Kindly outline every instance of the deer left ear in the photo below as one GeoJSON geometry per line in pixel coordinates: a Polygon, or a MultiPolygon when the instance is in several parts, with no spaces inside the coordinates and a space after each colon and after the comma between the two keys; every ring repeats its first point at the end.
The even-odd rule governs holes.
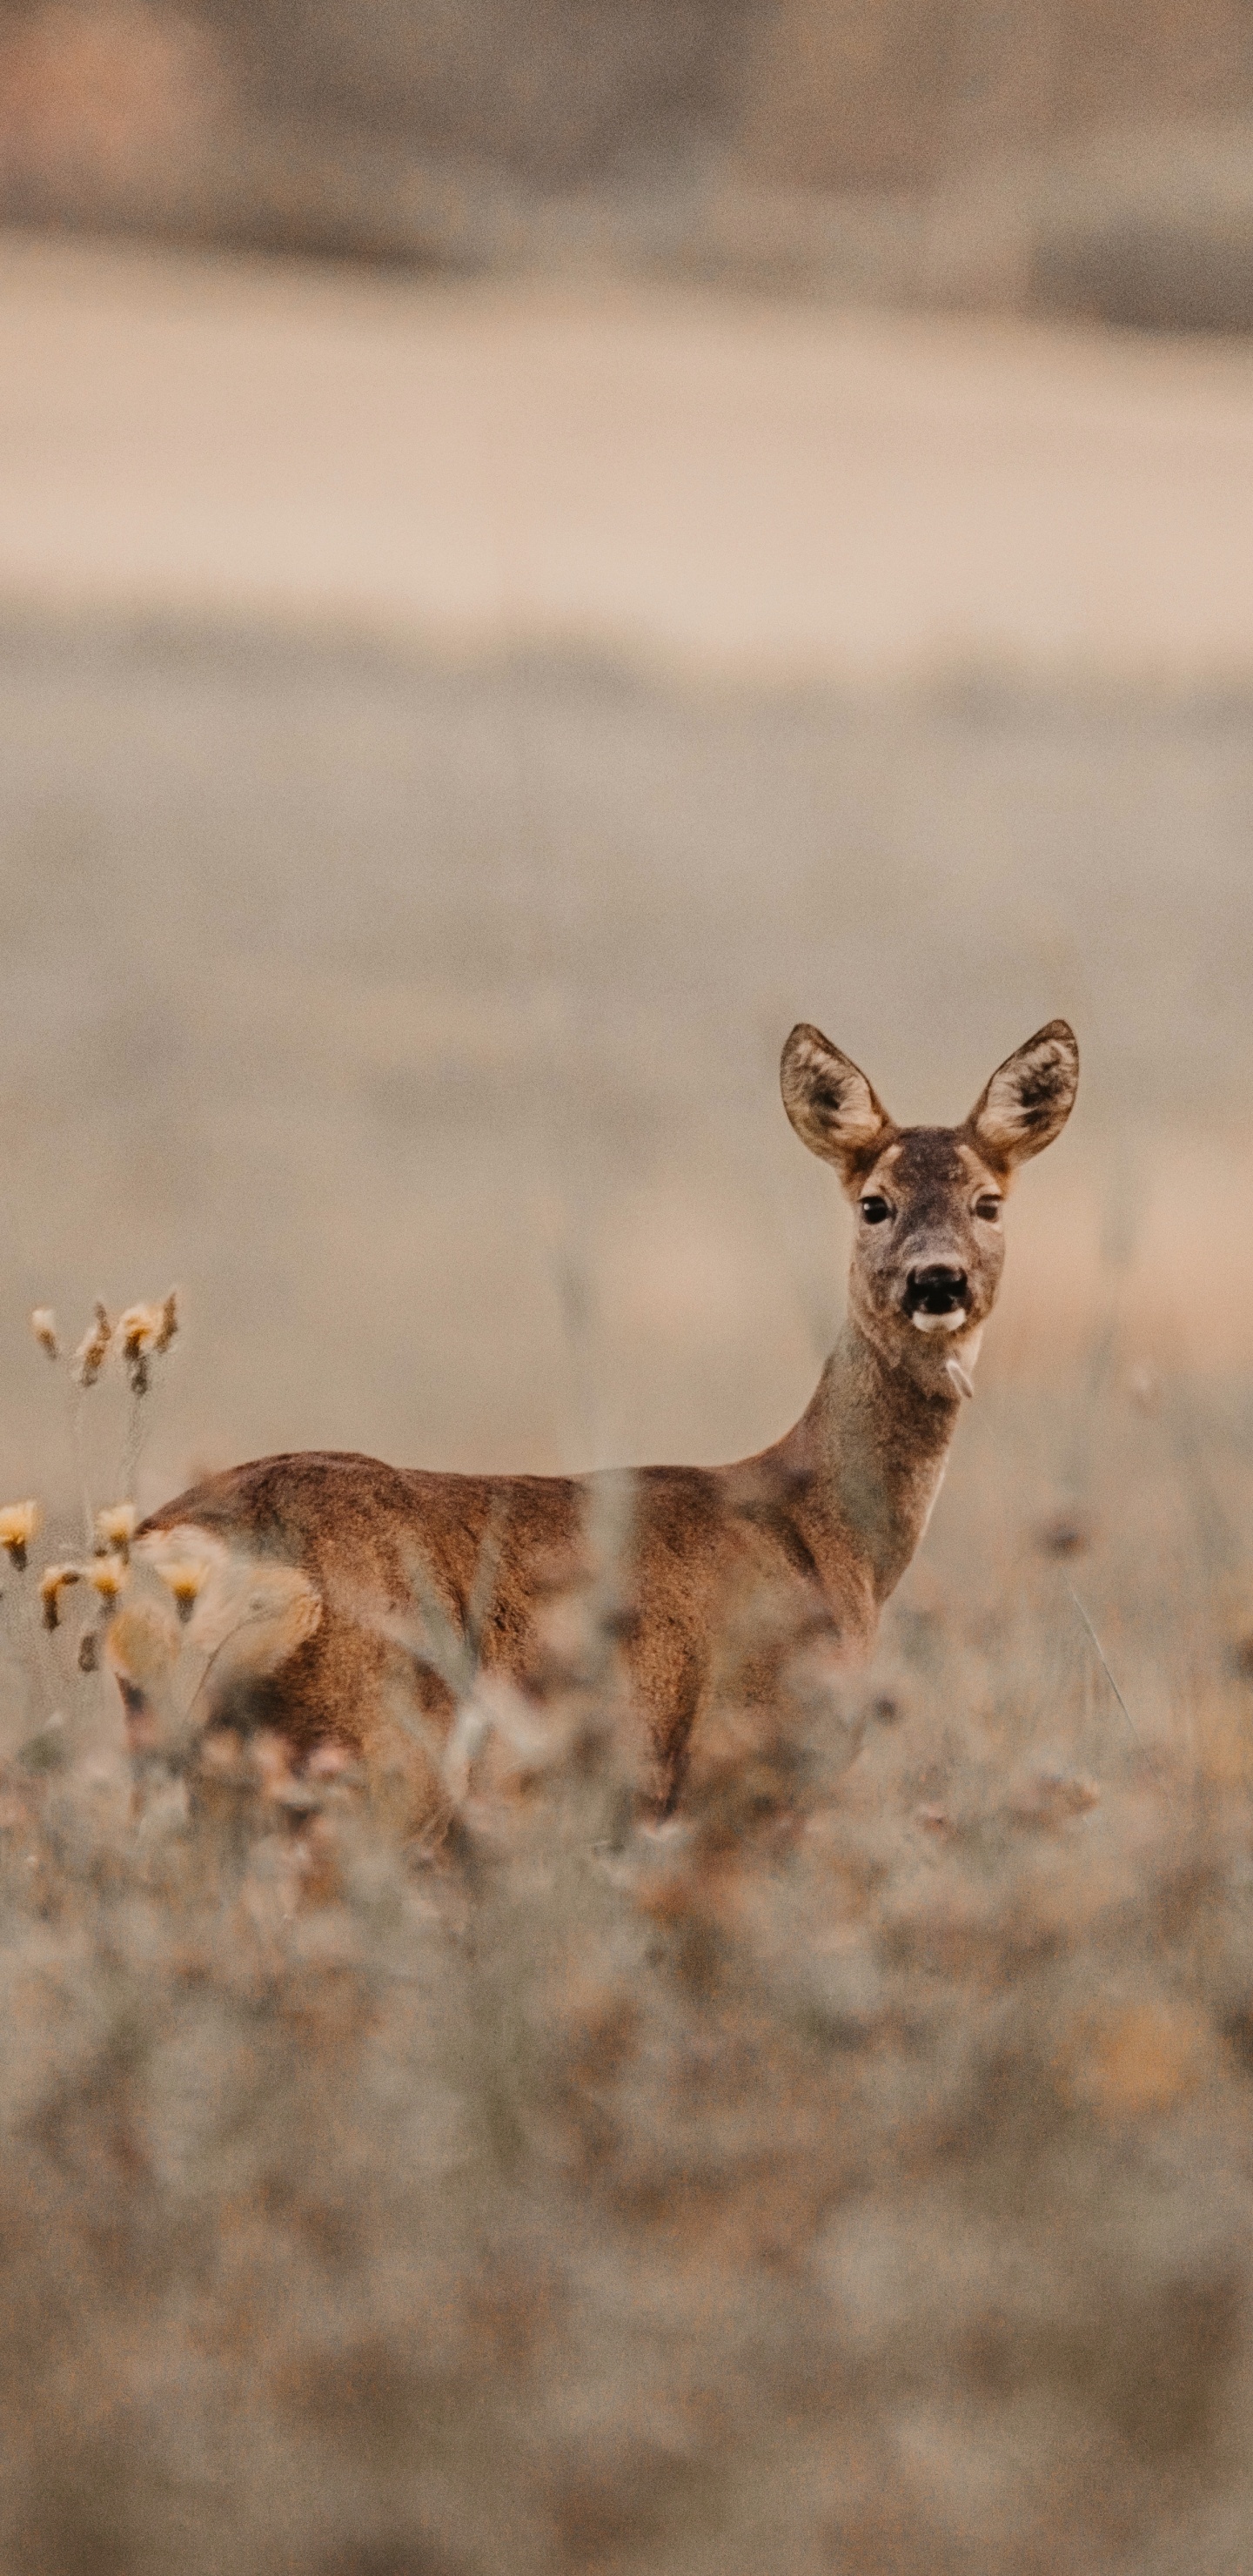
{"type": "Polygon", "coordinates": [[[1073,1107],[1078,1085],[1079,1057],[1077,1042],[1069,1024],[1059,1019],[1047,1023],[997,1068],[965,1123],[975,1147],[991,1165],[1009,1169],[1041,1151],[1059,1135],[1073,1107]]]}
{"type": "Polygon", "coordinates": [[[836,1166],[846,1191],[852,1192],[897,1131],[866,1077],[856,1065],[812,1024],[797,1024],[783,1048],[780,1071],[783,1100],[794,1129],[813,1153],[836,1166]]]}

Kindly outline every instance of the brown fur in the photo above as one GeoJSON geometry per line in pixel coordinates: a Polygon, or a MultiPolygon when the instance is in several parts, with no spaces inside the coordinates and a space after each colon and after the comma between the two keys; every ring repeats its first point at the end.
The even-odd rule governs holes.
{"type": "MultiPolygon", "coordinates": [[[[897,1130],[857,1068],[812,1027],[794,1030],[782,1057],[785,1105],[805,1143],[834,1164],[859,1209],[846,1324],[804,1417],[771,1449],[729,1467],[647,1467],[633,1475],[621,1580],[627,1605],[621,1628],[644,1795],[665,1812],[707,1741],[719,1670],[719,1641],[752,1604],[771,1604],[738,1654],[737,1694],[750,1709],[778,1696],[788,1652],[818,1636],[840,1664],[869,1650],[881,1605],[908,1564],[936,1496],[961,1399],[957,1379],[973,1362],[999,1279],[1004,1246],[993,1207],[1015,1163],[1052,1140],[1069,1113],[1077,1079],[1077,1052],[1069,1028],[1054,1021],[1000,1068],[961,1128],[897,1130]],[[919,1270],[938,1263],[963,1279],[959,1328],[916,1329],[908,1304],[919,1270]]],[[[556,1594],[585,1580],[598,1479],[472,1476],[397,1469],[366,1456],[309,1452],[260,1460],[214,1476],[145,1522],[140,1545],[159,1550],[166,1532],[200,1533],[238,1556],[294,1566],[316,1586],[323,1605],[318,1628],[240,1704],[213,1707],[210,1720],[265,1719],[287,1735],[297,1763],[328,1742],[358,1751],[372,1770],[402,1767],[413,1826],[429,1821],[440,1805],[439,1777],[417,1738],[394,1719],[394,1677],[403,1669],[437,1728],[447,1728],[454,1697],[422,1646],[434,1619],[464,1637],[486,1556],[494,1559],[479,1639],[480,1669],[531,1690],[542,1682],[548,1609],[556,1594]]]]}

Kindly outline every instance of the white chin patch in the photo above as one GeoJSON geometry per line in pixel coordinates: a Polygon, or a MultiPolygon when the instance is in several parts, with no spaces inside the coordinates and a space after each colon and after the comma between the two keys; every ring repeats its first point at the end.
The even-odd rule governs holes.
{"type": "Polygon", "coordinates": [[[966,1309],[958,1309],[939,1315],[915,1311],[911,1319],[915,1327],[923,1332],[956,1331],[964,1329],[970,1321],[966,1309]]]}

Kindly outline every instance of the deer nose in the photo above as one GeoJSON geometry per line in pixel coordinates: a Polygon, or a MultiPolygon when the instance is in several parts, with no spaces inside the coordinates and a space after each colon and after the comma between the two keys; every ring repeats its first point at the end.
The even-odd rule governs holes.
{"type": "Polygon", "coordinates": [[[947,1317],[965,1309],[968,1302],[968,1281],[966,1271],[946,1263],[932,1263],[914,1269],[909,1272],[904,1301],[905,1310],[911,1316],[947,1317]]]}

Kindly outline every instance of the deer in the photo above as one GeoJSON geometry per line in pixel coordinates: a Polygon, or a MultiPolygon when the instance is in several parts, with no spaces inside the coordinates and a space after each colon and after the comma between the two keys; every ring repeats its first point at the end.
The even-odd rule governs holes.
{"type": "MultiPolygon", "coordinates": [[[[781,1052],[782,1103],[801,1142],[833,1170],[855,1217],[845,1318],[806,1411],[770,1448],[726,1466],[657,1465],[632,1470],[617,1619],[639,1800],[654,1820],[672,1816],[698,1777],[721,1672],[719,1640],[745,1600],[767,1597],[775,1604],[737,1678],[747,1708],[778,1702],[786,1653],[819,1651],[841,1673],[869,1657],[883,1606],[907,1569],[929,1522],[1002,1275],[1004,1204],[1019,1166],[1057,1139],[1075,1102],[1080,1059],[1071,1026],[1053,1018],[1000,1064],[959,1126],[898,1126],[859,1067],[812,1023],[794,1026],[781,1052]]],[[[590,1528],[606,1476],[492,1475],[397,1467],[363,1454],[310,1451],[265,1457],[210,1476],[147,1517],[134,1542],[140,1559],[207,1568],[205,1645],[231,1634],[212,1593],[239,1600],[241,1584],[269,1582],[278,1613],[261,1621],[257,1653],[209,1656],[202,1730],[272,1728],[296,1772],[350,1758],[369,1777],[401,1770],[410,1831],[435,1834],[448,1794],[429,1744],[448,1740],[457,1696],[439,1655],[421,1648],[434,1626],[472,1645],[482,1675],[525,1695],[539,1692],[552,1599],[586,1577],[590,1528]],[[398,1661],[424,1722],[397,1735],[398,1661]]],[[[149,1711],[142,1673],[117,1670],[133,1742],[142,1740],[149,1711]]]]}

